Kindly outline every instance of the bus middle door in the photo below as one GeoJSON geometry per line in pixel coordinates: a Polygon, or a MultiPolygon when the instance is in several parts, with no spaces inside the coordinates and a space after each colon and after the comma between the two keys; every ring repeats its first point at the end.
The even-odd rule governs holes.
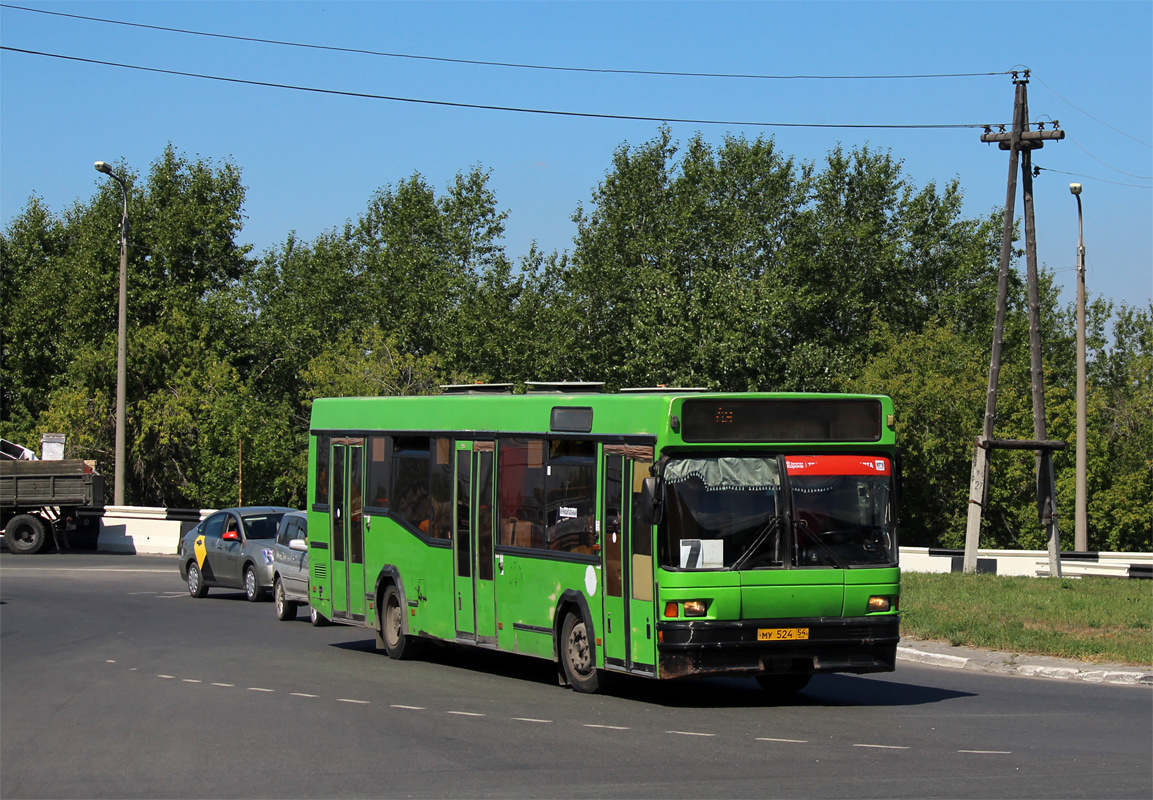
{"type": "Polygon", "coordinates": [[[495,441],[475,441],[473,445],[473,517],[474,567],[476,638],[478,643],[495,646],[497,644],[494,569],[494,485],[495,441]]]}
{"type": "Polygon", "coordinates": [[[456,638],[475,641],[476,637],[475,589],[473,569],[475,547],[472,535],[473,525],[473,451],[471,442],[458,442],[456,453],[456,474],[454,536],[454,574],[456,638]]]}

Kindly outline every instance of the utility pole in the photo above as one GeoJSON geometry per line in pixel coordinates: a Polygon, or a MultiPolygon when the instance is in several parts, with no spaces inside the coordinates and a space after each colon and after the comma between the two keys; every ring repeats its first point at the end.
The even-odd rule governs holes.
{"type": "Polygon", "coordinates": [[[972,466],[963,568],[966,573],[975,573],[982,515],[988,494],[989,459],[992,449],[1031,449],[1037,451],[1037,495],[1039,516],[1046,527],[1049,538],[1050,575],[1061,575],[1052,451],[1065,448],[1063,442],[1047,441],[1046,436],[1034,217],[1033,206],[1031,150],[1043,148],[1045,140],[1059,140],[1065,137],[1054,121],[1054,130],[1029,130],[1027,92],[1029,73],[1013,73],[1015,92],[1012,131],[993,132],[989,127],[981,137],[982,142],[997,142],[1000,149],[1010,151],[1010,160],[1003,228],[996,310],[986,405],[982,434],[976,441],[972,466]],[[993,439],[1007,294],[1018,164],[1021,168],[1025,211],[1025,229],[1030,322],[1031,373],[1033,393],[1034,439],[1019,441],[993,439]]]}
{"type": "Polygon", "coordinates": [[[1076,322],[1077,326],[1076,341],[1077,352],[1076,401],[1076,476],[1075,489],[1075,550],[1082,552],[1088,551],[1087,530],[1087,500],[1086,477],[1087,466],[1086,379],[1085,284],[1085,252],[1083,234],[1081,192],[1083,187],[1078,183],[1071,183],[1070,190],[1077,200],[1079,230],[1077,254],[1077,301],[1076,322]]]}

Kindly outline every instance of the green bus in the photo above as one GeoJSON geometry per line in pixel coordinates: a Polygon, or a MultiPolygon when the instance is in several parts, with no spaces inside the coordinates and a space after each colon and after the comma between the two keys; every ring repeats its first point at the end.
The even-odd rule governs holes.
{"type": "Polygon", "coordinates": [[[613,672],[661,679],[709,675],[752,675],[767,691],[796,692],[816,673],[893,671],[898,637],[897,460],[891,400],[882,396],[783,393],[725,393],[663,388],[600,393],[598,384],[531,385],[528,394],[512,394],[504,384],[449,387],[437,396],[317,399],[311,411],[308,486],[310,597],[315,624],[331,621],[374,628],[378,647],[394,658],[409,658],[429,640],[465,644],[554,660],[561,680],[579,691],[595,692],[613,672]]]}

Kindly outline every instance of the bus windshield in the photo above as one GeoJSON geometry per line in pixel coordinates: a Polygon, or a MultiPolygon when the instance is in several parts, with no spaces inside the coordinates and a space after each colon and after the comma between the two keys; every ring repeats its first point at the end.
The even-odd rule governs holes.
{"type": "Polygon", "coordinates": [[[896,548],[890,510],[892,472],[889,459],[869,456],[788,456],[783,459],[788,481],[782,481],[780,460],[774,456],[719,456],[670,459],[665,466],[666,510],[659,537],[661,565],[667,568],[693,570],[744,570],[790,566],[842,568],[896,564],[896,548]],[[783,494],[785,484],[791,490],[792,526],[790,533],[783,494]]]}

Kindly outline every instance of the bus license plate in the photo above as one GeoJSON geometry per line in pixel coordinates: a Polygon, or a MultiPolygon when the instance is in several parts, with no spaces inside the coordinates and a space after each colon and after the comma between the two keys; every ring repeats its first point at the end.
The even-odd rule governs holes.
{"type": "Polygon", "coordinates": [[[758,641],[808,640],[809,636],[809,628],[763,628],[758,630],[758,641]]]}

